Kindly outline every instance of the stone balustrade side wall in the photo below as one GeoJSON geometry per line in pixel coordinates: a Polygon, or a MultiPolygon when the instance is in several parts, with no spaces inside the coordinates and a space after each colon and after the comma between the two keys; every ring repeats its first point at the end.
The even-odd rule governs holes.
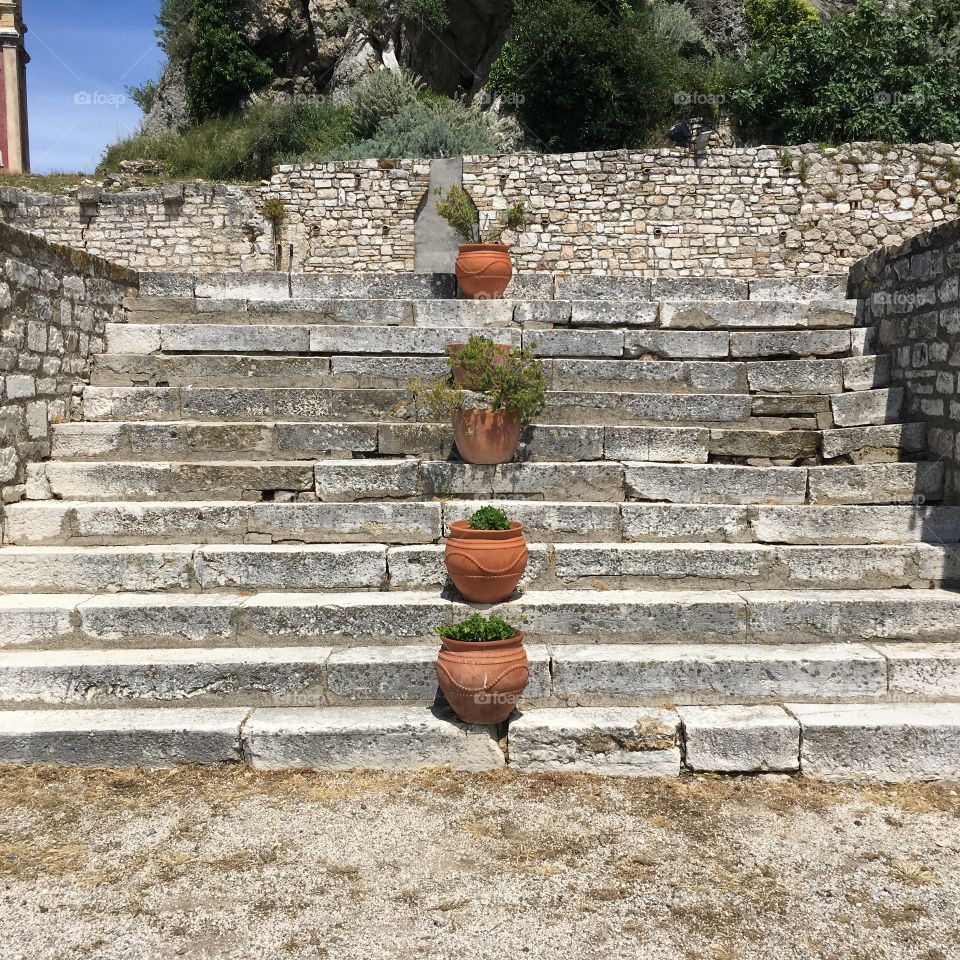
{"type": "Polygon", "coordinates": [[[866,320],[878,327],[878,351],[891,353],[893,382],[905,388],[907,418],[928,423],[928,449],[945,462],[947,469],[947,494],[952,503],[960,503],[960,220],[956,220],[914,237],[895,249],[878,251],[852,268],[849,295],[866,299],[866,320]]]}
{"type": "Polygon", "coordinates": [[[27,464],[50,456],[52,424],[69,421],[79,410],[83,384],[89,380],[90,357],[104,349],[104,325],[121,317],[123,297],[138,286],[138,275],[83,252],[64,248],[0,224],[0,503],[16,502],[26,494],[27,464]]]}

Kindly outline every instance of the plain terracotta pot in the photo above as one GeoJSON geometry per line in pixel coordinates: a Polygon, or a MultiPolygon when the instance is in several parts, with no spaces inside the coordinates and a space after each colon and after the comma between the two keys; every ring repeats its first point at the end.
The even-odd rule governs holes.
{"type": "Polygon", "coordinates": [[[514,273],[508,245],[493,243],[460,245],[455,267],[456,277],[461,290],[468,299],[501,299],[514,273]]]}
{"type": "MultiPolygon", "coordinates": [[[[455,366],[451,370],[454,383],[466,390],[474,390],[478,387],[471,377],[463,367],[455,366]]],[[[494,344],[494,352],[492,362],[494,366],[501,366],[506,362],[512,347],[508,344],[494,344]]],[[[455,360],[466,344],[450,344],[447,349],[450,357],[455,360]]]]}
{"type": "Polygon", "coordinates": [[[460,642],[444,638],[436,663],[438,683],[452,709],[460,719],[467,723],[487,725],[500,723],[508,718],[515,708],[529,680],[529,662],[523,645],[524,633],[518,632],[513,638],[485,643],[460,642]]]}
{"type": "Polygon", "coordinates": [[[521,422],[518,415],[505,410],[496,411],[486,410],[464,410],[453,413],[454,437],[459,454],[465,462],[473,464],[500,464],[510,462],[515,456],[521,436],[521,422]]]}
{"type": "Polygon", "coordinates": [[[487,604],[502,602],[512,595],[526,569],[529,555],[522,524],[513,522],[508,530],[473,530],[465,519],[451,523],[445,551],[445,563],[449,576],[465,600],[469,602],[487,604]]]}

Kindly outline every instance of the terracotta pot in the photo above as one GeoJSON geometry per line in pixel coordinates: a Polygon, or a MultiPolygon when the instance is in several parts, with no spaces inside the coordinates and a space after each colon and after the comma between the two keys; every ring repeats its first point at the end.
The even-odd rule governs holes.
{"type": "MultiPolygon", "coordinates": [[[[451,369],[454,383],[466,390],[475,390],[477,386],[471,377],[463,367],[456,366],[451,369]]],[[[511,346],[507,344],[494,344],[493,365],[498,366],[504,364],[511,350],[511,346]]],[[[449,356],[455,360],[466,344],[450,344],[447,348],[449,356]]]]}
{"type": "Polygon", "coordinates": [[[460,719],[467,723],[488,725],[500,723],[508,718],[516,706],[529,680],[529,663],[523,644],[524,633],[518,632],[514,638],[486,643],[471,643],[444,639],[436,663],[438,683],[452,709],[460,719]]]}
{"type": "Polygon", "coordinates": [[[521,423],[518,415],[505,410],[496,411],[486,410],[464,410],[453,413],[454,437],[459,454],[465,462],[473,464],[498,464],[511,462],[516,453],[521,435],[521,423]]]}
{"type": "Polygon", "coordinates": [[[456,276],[461,290],[468,299],[501,299],[512,277],[513,268],[508,245],[492,243],[460,245],[455,267],[456,276]]]}
{"type": "Polygon", "coordinates": [[[445,561],[448,574],[463,597],[469,602],[488,604],[501,602],[510,597],[525,572],[528,561],[528,550],[521,523],[511,523],[510,529],[501,531],[473,530],[467,520],[450,523],[450,536],[446,542],[445,561]]]}

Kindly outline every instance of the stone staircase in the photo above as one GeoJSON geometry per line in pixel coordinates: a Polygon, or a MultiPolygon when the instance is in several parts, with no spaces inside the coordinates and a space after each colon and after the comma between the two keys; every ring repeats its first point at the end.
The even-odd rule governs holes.
{"type": "Polygon", "coordinates": [[[837,279],[741,282],[520,279],[512,300],[478,303],[447,299],[438,278],[283,278],[265,286],[250,278],[218,277],[205,286],[158,274],[127,305],[127,323],[112,325],[83,397],[83,421],[56,426],[52,460],[32,467],[27,500],[6,509],[0,565],[0,760],[152,765],[243,759],[259,767],[405,767],[437,764],[675,775],[682,770],[806,772],[829,777],[930,778],[960,776],[960,507],[941,505],[943,466],[927,458],[923,424],[901,422],[902,394],[837,279]],[[532,559],[519,596],[500,611],[527,632],[532,677],[521,712],[505,730],[467,729],[436,703],[434,628],[469,611],[445,580],[442,540],[447,523],[470,515],[480,501],[504,506],[527,527],[532,559]],[[405,387],[411,378],[443,375],[445,347],[472,332],[537,349],[552,384],[548,408],[523,441],[517,463],[481,468],[456,461],[448,425],[433,423],[405,387]]]}

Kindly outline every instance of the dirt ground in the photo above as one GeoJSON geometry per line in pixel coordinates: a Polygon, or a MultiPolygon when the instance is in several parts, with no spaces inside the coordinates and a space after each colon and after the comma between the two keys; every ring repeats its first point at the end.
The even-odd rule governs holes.
{"type": "Polygon", "coordinates": [[[394,958],[681,960],[956,960],[960,953],[960,790],[932,786],[840,787],[784,778],[633,781],[572,776],[468,775],[434,771],[417,774],[261,774],[238,768],[144,772],[0,767],[0,955],[6,960],[102,958],[335,958],[375,960],[394,958]]]}

